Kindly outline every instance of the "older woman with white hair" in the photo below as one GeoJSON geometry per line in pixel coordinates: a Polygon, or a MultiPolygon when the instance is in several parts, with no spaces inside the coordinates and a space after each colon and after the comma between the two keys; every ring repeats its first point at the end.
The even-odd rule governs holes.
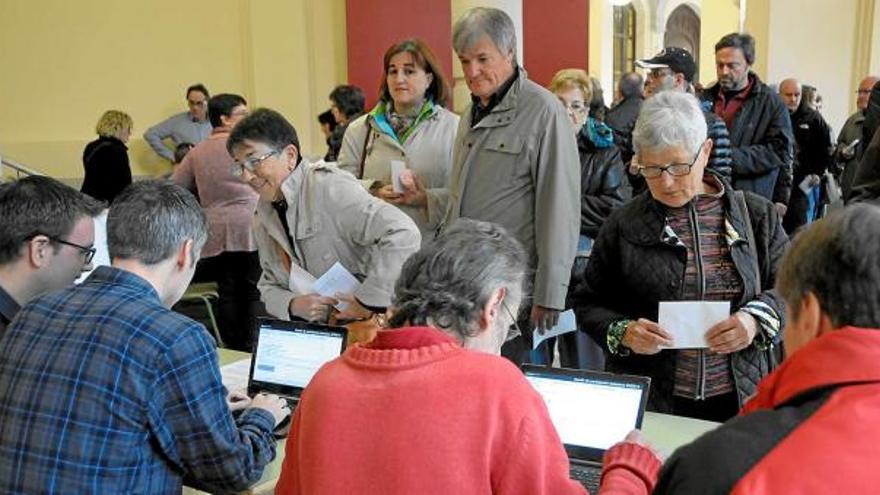
{"type": "MultiPolygon", "coordinates": [[[[500,226],[461,218],[406,261],[396,284],[391,329],[380,331],[374,342],[349,348],[343,356],[322,367],[305,390],[295,414],[276,494],[332,494],[354,492],[362,495],[429,494],[478,494],[494,493],[540,495],[585,494],[583,486],[569,478],[569,461],[541,397],[518,369],[498,355],[522,299],[527,256],[517,241],[500,226]]],[[[600,493],[648,494],[654,486],[660,461],[641,441],[636,431],[607,452],[600,493]]]]}
{"type": "Polygon", "coordinates": [[[635,162],[649,189],[610,215],[599,234],[575,303],[581,325],[607,352],[607,367],[613,371],[651,376],[650,410],[719,421],[732,417],[774,363],[784,317],[783,305],[773,289],[777,267],[788,241],[773,204],[754,194],[736,191],[716,175],[704,171],[713,146],[707,135],[705,119],[693,95],[663,91],[645,102],[634,130],[635,162]],[[664,328],[658,324],[659,304],[671,301],[729,301],[731,316],[705,329],[704,348],[676,349],[675,328],[664,328]]]}

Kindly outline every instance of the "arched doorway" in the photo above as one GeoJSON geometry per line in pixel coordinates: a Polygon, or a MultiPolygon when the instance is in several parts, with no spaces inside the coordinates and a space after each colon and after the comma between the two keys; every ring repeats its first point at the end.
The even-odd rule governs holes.
{"type": "Polygon", "coordinates": [[[701,22],[699,16],[692,8],[687,5],[680,5],[675,8],[667,19],[664,37],[664,47],[668,47],[672,46],[686,49],[692,54],[697,65],[697,69],[696,73],[699,74],[700,46],[700,40],[701,22]]]}

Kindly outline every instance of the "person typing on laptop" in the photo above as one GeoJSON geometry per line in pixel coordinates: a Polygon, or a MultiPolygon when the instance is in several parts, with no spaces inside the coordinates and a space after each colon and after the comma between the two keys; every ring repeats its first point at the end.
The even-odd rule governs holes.
{"type": "MultiPolygon", "coordinates": [[[[294,416],[276,494],[454,494],[462,495],[495,493],[533,495],[584,494],[585,488],[569,478],[569,460],[541,396],[514,365],[498,354],[522,301],[526,259],[521,245],[502,228],[490,223],[459,219],[405,262],[396,284],[389,330],[380,331],[373,342],[355,345],[319,370],[304,391],[294,416]]],[[[661,462],[635,432],[607,451],[600,493],[646,494],[652,491],[661,462]]]]}
{"type": "Polygon", "coordinates": [[[0,342],[0,493],[180,493],[182,482],[213,492],[241,491],[260,478],[264,467],[275,457],[274,426],[289,414],[286,403],[274,395],[261,395],[249,402],[231,395],[231,407],[251,406],[234,422],[220,377],[214,340],[202,325],[169,309],[181,297],[191,279],[206,236],[206,220],[196,200],[187,190],[163,181],[143,181],[129,186],[115,198],[107,220],[108,246],[113,266],[99,266],[81,285],[36,297],[22,308],[0,342]]]}

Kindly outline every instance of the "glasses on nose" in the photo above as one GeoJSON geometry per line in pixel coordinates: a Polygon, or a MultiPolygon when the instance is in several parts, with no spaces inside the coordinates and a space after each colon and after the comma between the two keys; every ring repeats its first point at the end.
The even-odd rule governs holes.
{"type": "Polygon", "coordinates": [[[207,101],[196,101],[188,100],[188,105],[193,107],[200,106],[205,106],[207,103],[207,101]]]}
{"type": "Polygon", "coordinates": [[[273,155],[279,154],[280,150],[272,150],[262,155],[244,160],[240,162],[235,162],[232,166],[231,171],[234,176],[241,177],[245,170],[252,172],[264,161],[273,155]]]}
{"type": "Polygon", "coordinates": [[[581,114],[585,113],[588,109],[583,103],[577,102],[570,103],[572,104],[563,103],[564,107],[569,114],[581,114]]]}
{"type": "Polygon", "coordinates": [[[859,89],[855,92],[859,95],[868,95],[871,93],[871,89],[859,89]]]}
{"type": "Polygon", "coordinates": [[[90,264],[96,253],[96,248],[84,246],[57,238],[50,237],[50,239],[57,243],[73,247],[80,251],[83,256],[84,260],[84,264],[90,264]]]}
{"type": "Polygon", "coordinates": [[[648,78],[655,79],[662,78],[668,75],[671,75],[671,71],[668,69],[653,69],[647,73],[648,78]]]}
{"type": "Polygon", "coordinates": [[[647,166],[637,165],[639,174],[646,179],[654,179],[658,178],[665,172],[674,177],[687,176],[695,164],[701,153],[698,151],[691,163],[674,163],[663,166],[647,166]]]}

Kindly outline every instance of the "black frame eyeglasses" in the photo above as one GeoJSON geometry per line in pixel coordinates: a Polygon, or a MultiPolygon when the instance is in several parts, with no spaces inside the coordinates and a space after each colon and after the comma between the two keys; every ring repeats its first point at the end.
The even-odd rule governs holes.
{"type": "Polygon", "coordinates": [[[88,265],[93,259],[96,253],[96,247],[91,247],[83,246],[72,242],[53,237],[49,237],[50,240],[57,243],[73,247],[80,251],[84,258],[84,264],[88,265]]]}
{"type": "Polygon", "coordinates": [[[674,163],[663,166],[656,166],[646,167],[638,164],[638,174],[647,179],[654,179],[658,178],[665,172],[674,177],[680,177],[688,175],[700,156],[702,148],[695,153],[695,156],[691,163],[674,163]]]}

